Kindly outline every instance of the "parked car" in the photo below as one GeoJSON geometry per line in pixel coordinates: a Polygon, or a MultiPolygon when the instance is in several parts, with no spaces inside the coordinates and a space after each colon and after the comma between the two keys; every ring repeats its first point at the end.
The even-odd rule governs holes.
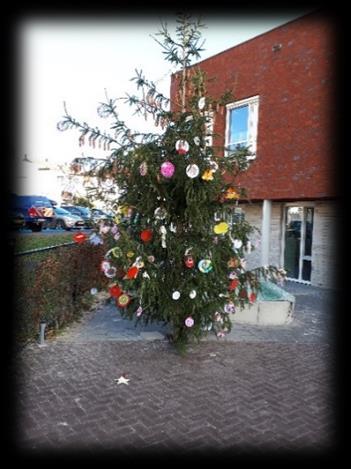
{"type": "Polygon", "coordinates": [[[70,212],[66,210],[61,207],[54,207],[54,218],[52,224],[52,228],[59,228],[67,230],[71,230],[73,228],[83,228],[85,224],[83,218],[70,212]]]}
{"type": "Polygon", "coordinates": [[[29,195],[22,195],[12,194],[10,204],[10,210],[22,214],[24,218],[25,226],[35,232],[40,232],[44,228],[50,225],[53,219],[54,213],[53,207],[49,199],[45,196],[29,195]]]}
{"type": "Polygon", "coordinates": [[[111,221],[113,220],[113,216],[108,214],[102,210],[100,209],[91,209],[91,214],[94,222],[97,223],[103,221],[111,221]]]}
{"type": "Polygon", "coordinates": [[[61,205],[61,209],[62,208],[68,211],[72,214],[79,216],[84,220],[84,226],[87,228],[91,228],[93,225],[93,221],[91,213],[89,208],[81,206],[69,205],[61,205]]]}

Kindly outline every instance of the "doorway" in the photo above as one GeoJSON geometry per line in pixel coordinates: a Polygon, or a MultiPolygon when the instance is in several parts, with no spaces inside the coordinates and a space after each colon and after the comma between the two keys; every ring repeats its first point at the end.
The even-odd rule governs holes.
{"type": "Polygon", "coordinates": [[[312,240],[313,228],[314,208],[309,206],[304,206],[294,205],[294,206],[285,206],[284,223],[284,268],[287,272],[287,278],[293,280],[309,283],[311,282],[312,262],[312,240]]]}

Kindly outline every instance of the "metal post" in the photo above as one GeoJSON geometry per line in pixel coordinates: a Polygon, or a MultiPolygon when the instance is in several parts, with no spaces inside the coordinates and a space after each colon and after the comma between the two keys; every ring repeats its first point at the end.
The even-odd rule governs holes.
{"type": "Polygon", "coordinates": [[[45,322],[41,322],[40,325],[40,335],[39,344],[40,346],[44,346],[45,344],[45,332],[46,324],[45,322]]]}

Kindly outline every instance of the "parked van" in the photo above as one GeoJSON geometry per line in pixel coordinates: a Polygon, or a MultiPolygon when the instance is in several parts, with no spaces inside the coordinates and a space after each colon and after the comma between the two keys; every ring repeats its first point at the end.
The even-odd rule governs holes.
{"type": "Polygon", "coordinates": [[[11,198],[11,210],[21,213],[24,217],[25,227],[30,229],[34,232],[38,232],[47,226],[52,222],[54,215],[54,209],[49,199],[45,196],[27,195],[21,195],[13,194],[11,198]]]}

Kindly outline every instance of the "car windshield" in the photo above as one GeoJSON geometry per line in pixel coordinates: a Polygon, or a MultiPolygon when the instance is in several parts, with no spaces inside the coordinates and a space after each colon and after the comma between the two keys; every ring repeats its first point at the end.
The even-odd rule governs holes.
{"type": "Polygon", "coordinates": [[[68,210],[61,208],[57,208],[59,207],[55,208],[55,213],[58,215],[68,215],[68,216],[72,215],[68,210]]]}

